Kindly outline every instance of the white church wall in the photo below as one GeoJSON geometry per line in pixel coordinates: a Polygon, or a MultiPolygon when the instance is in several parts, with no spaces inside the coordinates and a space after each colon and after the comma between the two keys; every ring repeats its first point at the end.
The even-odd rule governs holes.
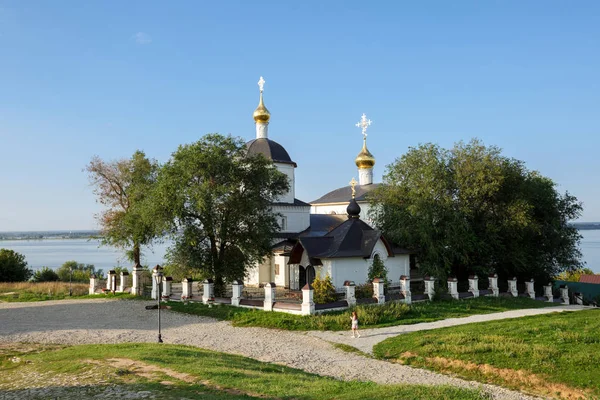
{"type": "MultiPolygon", "coordinates": [[[[300,232],[308,228],[310,224],[310,211],[309,207],[289,206],[277,205],[273,207],[273,212],[280,213],[285,219],[281,231],[286,232],[300,232]]],[[[280,227],[282,224],[280,220],[280,227]]]]}
{"type": "Polygon", "coordinates": [[[274,281],[278,287],[289,287],[289,269],[287,263],[290,258],[280,255],[275,255],[273,258],[274,281]]]}
{"type": "Polygon", "coordinates": [[[353,281],[357,284],[364,284],[368,279],[368,269],[370,264],[368,259],[364,259],[359,257],[353,257],[351,258],[338,258],[327,260],[331,262],[332,280],[335,287],[339,288],[343,287],[343,283],[347,280],[353,281]]]}
{"type": "Polygon", "coordinates": [[[295,187],[294,166],[290,164],[274,163],[274,164],[279,171],[283,173],[287,176],[290,187],[289,191],[278,198],[276,202],[280,202],[292,204],[294,203],[295,195],[295,187]]]}

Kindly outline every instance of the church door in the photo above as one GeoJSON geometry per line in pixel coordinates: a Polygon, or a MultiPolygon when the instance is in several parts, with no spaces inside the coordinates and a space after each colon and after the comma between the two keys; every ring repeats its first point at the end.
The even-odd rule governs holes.
{"type": "Polygon", "coordinates": [[[299,269],[299,288],[297,289],[301,290],[306,284],[306,268],[300,265],[298,269],[299,269]]]}
{"type": "Polygon", "coordinates": [[[315,278],[315,270],[313,266],[311,265],[309,265],[306,269],[306,280],[311,286],[315,278]]]}

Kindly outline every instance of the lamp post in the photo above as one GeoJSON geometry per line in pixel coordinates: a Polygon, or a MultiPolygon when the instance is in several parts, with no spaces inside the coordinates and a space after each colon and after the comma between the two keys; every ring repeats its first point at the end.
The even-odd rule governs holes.
{"type": "Polygon", "coordinates": [[[162,268],[157,265],[156,270],[156,272],[154,276],[156,285],[157,285],[157,293],[158,315],[158,343],[163,343],[161,336],[161,315],[160,311],[161,307],[160,300],[161,302],[161,289],[163,278],[162,268]]]}
{"type": "Polygon", "coordinates": [[[69,292],[69,296],[72,296],[72,277],[73,267],[71,266],[69,267],[70,271],[69,292]]]}

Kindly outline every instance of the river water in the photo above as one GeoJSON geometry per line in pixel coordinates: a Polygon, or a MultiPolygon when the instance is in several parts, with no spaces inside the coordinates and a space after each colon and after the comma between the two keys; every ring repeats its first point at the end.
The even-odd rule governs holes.
{"type": "MultiPolygon", "coordinates": [[[[114,248],[100,245],[99,240],[87,239],[49,239],[45,240],[0,240],[0,248],[7,248],[25,255],[29,267],[35,270],[45,266],[56,268],[60,266],[65,262],[71,260],[86,264],[93,264],[97,269],[101,269],[105,272],[117,266],[128,266],[132,265],[124,257],[122,252],[114,248]]],[[[584,230],[580,231],[583,236],[581,248],[586,266],[595,272],[600,274],[600,230],[584,230]]],[[[154,246],[152,249],[143,249],[142,263],[151,267],[157,264],[163,264],[165,255],[169,244],[165,243],[154,246]]]]}

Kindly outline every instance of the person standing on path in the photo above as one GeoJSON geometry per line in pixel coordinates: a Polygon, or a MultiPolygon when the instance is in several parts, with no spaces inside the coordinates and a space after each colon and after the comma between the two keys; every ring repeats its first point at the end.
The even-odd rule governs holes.
{"type": "Polygon", "coordinates": [[[352,335],[355,339],[356,337],[360,338],[361,337],[360,333],[358,331],[358,320],[356,311],[354,311],[352,312],[351,321],[352,335]]]}

